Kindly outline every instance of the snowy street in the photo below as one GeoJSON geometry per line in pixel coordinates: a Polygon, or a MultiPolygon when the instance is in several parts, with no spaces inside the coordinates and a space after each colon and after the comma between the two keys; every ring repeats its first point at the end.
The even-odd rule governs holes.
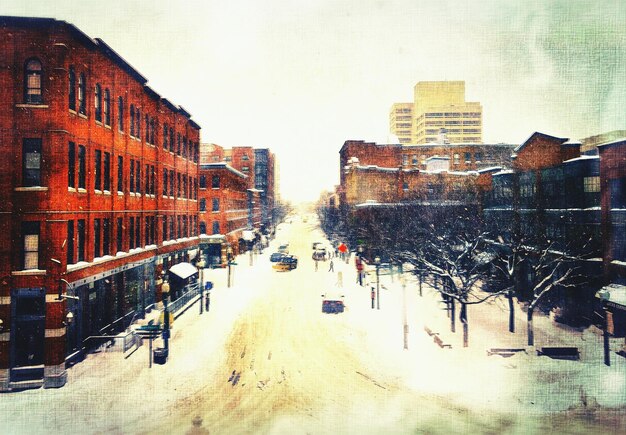
{"type": "MultiPolygon", "coordinates": [[[[227,269],[206,270],[203,278],[214,282],[209,312],[199,316],[197,302],[173,323],[169,362],[148,368],[148,342],[127,357],[116,351],[89,355],[86,360],[68,370],[68,385],[59,389],[38,389],[0,395],[0,433],[69,433],[80,427],[83,433],[186,433],[197,415],[203,419],[202,426],[215,434],[263,433],[268,434],[314,433],[318,434],[443,433],[619,433],[626,425],[626,360],[612,352],[612,366],[603,365],[601,336],[590,329],[581,332],[558,327],[548,317],[536,316],[536,346],[577,346],[582,354],[579,361],[554,360],[537,356],[535,350],[525,346],[525,316],[517,307],[516,334],[507,332],[508,311],[504,300],[469,307],[469,348],[463,348],[460,321],[456,333],[450,333],[449,320],[433,289],[425,286],[420,298],[415,281],[407,278],[405,298],[398,276],[381,275],[380,310],[371,308],[370,285],[357,285],[353,258],[349,264],[334,258],[334,272],[329,272],[329,262],[320,262],[317,272],[311,256],[311,244],[325,239],[314,222],[297,220],[290,224],[281,224],[270,246],[250,261],[248,254],[237,257],[232,288],[226,286],[227,269]],[[282,243],[288,241],[290,253],[299,256],[298,268],[280,273],[272,269],[269,255],[282,243]],[[338,314],[321,313],[322,294],[338,286],[338,271],[342,276],[343,287],[333,290],[345,294],[346,312],[338,314]],[[526,349],[509,358],[486,355],[487,348],[510,347],[526,349]],[[452,348],[440,348],[425,331],[426,326],[452,348]],[[403,321],[405,312],[408,326],[408,349],[403,349],[403,321]]],[[[375,286],[375,274],[369,273],[370,284],[375,286]]],[[[619,346],[623,339],[614,339],[612,346],[619,346]]]]}

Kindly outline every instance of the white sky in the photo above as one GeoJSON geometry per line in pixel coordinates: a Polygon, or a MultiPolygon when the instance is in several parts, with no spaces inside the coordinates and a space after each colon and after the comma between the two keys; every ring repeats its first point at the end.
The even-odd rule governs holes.
{"type": "Polygon", "coordinates": [[[425,80],[466,80],[466,99],[483,103],[485,141],[519,143],[536,131],[578,139],[610,130],[626,128],[626,3],[622,0],[394,0],[192,0],[80,0],[0,0],[0,14],[58,18],[74,24],[90,36],[102,38],[149,80],[149,85],[163,96],[186,108],[202,127],[201,140],[227,146],[271,147],[278,158],[282,197],[292,200],[314,200],[323,189],[330,189],[339,179],[338,151],[346,139],[360,139],[385,143],[391,140],[388,131],[388,111],[393,102],[412,101],[414,83],[425,80]]]}

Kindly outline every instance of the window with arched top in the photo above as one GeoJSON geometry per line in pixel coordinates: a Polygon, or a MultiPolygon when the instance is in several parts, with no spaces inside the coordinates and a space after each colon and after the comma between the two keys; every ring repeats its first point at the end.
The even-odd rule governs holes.
{"type": "Polygon", "coordinates": [[[200,221],[199,226],[199,230],[200,234],[206,234],[207,230],[206,227],[206,223],[202,221],[200,221]]]}
{"type": "Polygon", "coordinates": [[[25,89],[25,104],[43,104],[42,78],[43,74],[42,65],[38,59],[29,59],[25,65],[25,75],[24,79],[25,89]]]}
{"type": "Polygon", "coordinates": [[[94,93],[94,101],[95,117],[96,121],[101,122],[102,122],[102,92],[100,84],[96,84],[95,86],[94,93]]]}
{"type": "Polygon", "coordinates": [[[76,109],[76,77],[75,72],[73,67],[69,67],[68,82],[69,87],[68,92],[68,99],[69,109],[75,111],[76,109]]]}
{"type": "Polygon", "coordinates": [[[86,90],[86,80],[85,76],[82,72],[79,77],[78,86],[78,110],[80,114],[86,115],[86,106],[85,102],[86,90]]]}
{"type": "Polygon", "coordinates": [[[111,122],[110,111],[110,93],[108,89],[105,89],[104,92],[103,97],[104,95],[103,102],[103,107],[104,121],[105,125],[110,126],[111,122]]]}

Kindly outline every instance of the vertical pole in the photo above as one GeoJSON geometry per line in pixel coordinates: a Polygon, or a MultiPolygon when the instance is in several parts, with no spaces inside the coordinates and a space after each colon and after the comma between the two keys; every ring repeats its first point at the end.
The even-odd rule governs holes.
{"type": "Polygon", "coordinates": [[[200,299],[199,297],[200,307],[199,315],[203,313],[203,299],[204,295],[203,274],[203,267],[201,267],[199,273],[200,277],[199,290],[200,299]]]}
{"type": "Polygon", "coordinates": [[[403,302],[403,337],[404,349],[407,350],[408,348],[408,330],[409,332],[407,317],[406,294],[406,289],[405,280],[403,274],[403,267],[401,262],[399,268],[399,278],[401,282],[402,286],[403,302]]]}
{"type": "Polygon", "coordinates": [[[153,339],[152,330],[151,333],[149,341],[149,368],[153,367],[152,366],[152,362],[153,346],[153,339]]]}
{"type": "Polygon", "coordinates": [[[164,343],[164,347],[166,351],[168,350],[169,330],[169,313],[167,307],[168,303],[167,299],[169,298],[169,293],[163,298],[164,308],[164,329],[163,333],[164,343]]]}
{"type": "Polygon", "coordinates": [[[377,309],[380,309],[380,292],[379,273],[379,266],[377,263],[376,267],[377,285],[377,309]]]}
{"type": "Polygon", "coordinates": [[[604,363],[606,366],[610,366],[610,347],[608,325],[608,312],[605,300],[602,303],[604,311],[603,335],[604,359],[604,363]]]}

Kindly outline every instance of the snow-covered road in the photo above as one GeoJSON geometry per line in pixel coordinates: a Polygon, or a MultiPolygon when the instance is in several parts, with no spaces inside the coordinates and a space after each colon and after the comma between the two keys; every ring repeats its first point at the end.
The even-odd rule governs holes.
{"type": "Polygon", "coordinates": [[[214,281],[210,312],[199,316],[194,306],[174,322],[168,364],[148,367],[148,346],[142,346],[126,360],[121,353],[99,353],[70,369],[68,385],[58,390],[36,390],[0,395],[0,433],[186,433],[197,415],[213,434],[263,433],[267,434],[496,433],[619,433],[626,420],[626,364],[615,355],[612,368],[602,365],[600,342],[595,334],[556,330],[547,319],[537,319],[537,339],[552,343],[567,343],[573,339],[582,350],[582,361],[555,361],[528,353],[506,358],[486,355],[486,347],[518,346],[524,339],[522,322],[516,335],[506,333],[506,312],[494,304],[470,308],[470,348],[462,349],[459,334],[449,333],[448,321],[432,289],[425,288],[423,298],[418,295],[414,283],[408,282],[405,299],[397,278],[392,284],[390,276],[382,276],[381,310],[371,310],[370,288],[356,285],[354,265],[334,260],[334,272],[329,272],[327,261],[316,272],[311,256],[311,244],[324,238],[314,223],[297,220],[291,225],[282,224],[272,245],[249,266],[248,256],[240,256],[234,274],[234,287],[226,288],[226,270],[208,270],[205,279],[214,281]],[[342,273],[347,311],[341,314],[322,314],[320,295],[337,284],[338,271],[342,273]],[[288,240],[291,252],[299,256],[299,268],[289,272],[275,272],[268,259],[273,247],[288,240]],[[453,349],[440,349],[424,331],[424,325],[436,331],[453,349]],[[403,349],[403,316],[406,302],[409,350],[403,349]],[[581,391],[588,407],[581,406],[581,391]]]}

